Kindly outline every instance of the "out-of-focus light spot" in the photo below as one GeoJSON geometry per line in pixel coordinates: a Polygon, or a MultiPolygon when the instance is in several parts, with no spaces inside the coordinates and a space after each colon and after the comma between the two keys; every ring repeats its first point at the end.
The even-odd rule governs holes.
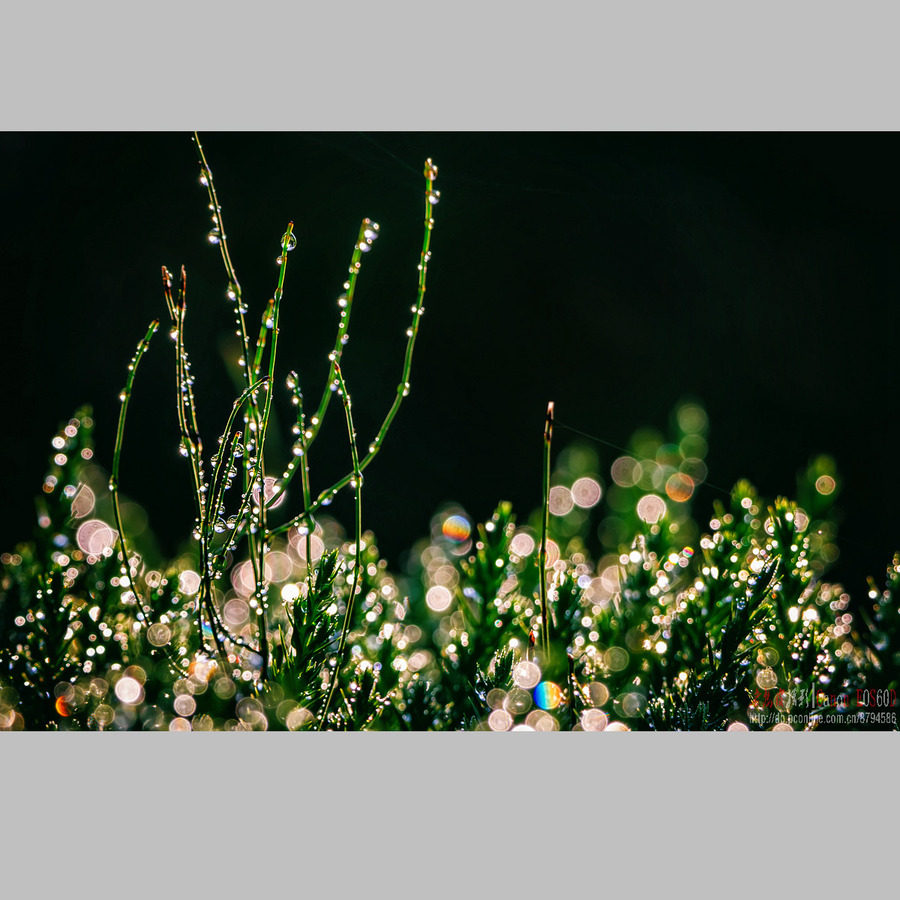
{"type": "Polygon", "coordinates": [[[102,556],[104,552],[115,544],[117,537],[117,533],[100,519],[91,519],[82,523],[76,531],[76,541],[80,549],[85,553],[95,556],[102,556]]]}
{"type": "Polygon", "coordinates": [[[777,732],[791,732],[794,730],[790,724],[782,722],[775,725],[772,729],[772,731],[777,732]]]}
{"type": "Polygon", "coordinates": [[[671,500],[678,502],[686,502],[691,499],[694,489],[694,480],[688,475],[681,472],[676,472],[669,477],[666,483],[666,493],[671,500]]]}
{"type": "Polygon", "coordinates": [[[686,434],[696,434],[701,433],[706,429],[708,421],[707,415],[704,409],[696,404],[685,404],[679,408],[676,415],[679,428],[686,434]]]}
{"type": "Polygon", "coordinates": [[[451,515],[442,523],[442,533],[445,538],[457,544],[465,542],[469,537],[471,533],[471,525],[467,519],[460,515],[451,515]]]}
{"type": "Polygon", "coordinates": [[[637,514],[643,521],[649,524],[655,524],[666,514],[666,505],[662,498],[654,494],[649,494],[642,497],[637,505],[637,514]]]}
{"type": "Polygon", "coordinates": [[[503,689],[495,688],[489,691],[486,696],[486,700],[490,708],[495,709],[503,708],[506,702],[507,694],[503,689]]]}
{"type": "Polygon", "coordinates": [[[588,477],[583,477],[576,480],[572,486],[571,491],[571,495],[573,500],[576,505],[582,508],[590,508],[597,504],[601,498],[602,494],[602,488],[599,482],[592,478],[588,477]]]}
{"type": "Polygon", "coordinates": [[[233,598],[225,603],[223,610],[223,616],[226,624],[232,627],[238,627],[246,623],[249,617],[249,606],[243,599],[237,598],[233,598]]]}
{"type": "Polygon", "coordinates": [[[823,495],[830,495],[835,489],[836,484],[834,478],[827,475],[823,475],[816,479],[815,486],[817,491],[823,495]]]}
{"type": "Polygon", "coordinates": [[[554,541],[548,538],[547,543],[547,564],[552,567],[560,558],[560,549],[558,544],[554,541]]]}
{"type": "Polygon", "coordinates": [[[607,727],[608,721],[608,716],[602,710],[595,708],[591,708],[584,710],[581,716],[581,724],[584,731],[602,731],[607,727]]]}
{"type": "MultiPolygon", "coordinates": [[[[283,503],[286,498],[287,492],[283,490],[273,504],[271,501],[278,491],[279,486],[278,481],[275,477],[267,476],[264,480],[264,490],[265,504],[267,509],[276,509],[283,503]]],[[[259,491],[258,487],[254,487],[252,494],[254,503],[259,506],[259,491]]]]}
{"type": "Polygon", "coordinates": [[[794,518],[795,528],[798,533],[805,531],[809,524],[809,518],[805,512],[799,509],[797,509],[794,514],[794,518]]]}
{"type": "Polygon", "coordinates": [[[92,717],[96,723],[102,727],[104,727],[112,723],[115,717],[115,713],[112,707],[106,704],[100,704],[95,709],[92,715],[92,717]]]}
{"type": "Polygon", "coordinates": [[[263,707],[259,700],[253,697],[246,697],[239,701],[236,707],[236,711],[240,722],[248,726],[255,731],[266,731],[268,726],[268,721],[265,715],[263,707]]]}
{"type": "Polygon", "coordinates": [[[184,570],[179,576],[179,589],[184,595],[189,596],[196,594],[200,587],[201,581],[200,575],[196,572],[192,570],[184,570]]]}
{"type": "Polygon", "coordinates": [[[523,660],[514,667],[512,674],[513,681],[518,687],[528,690],[532,689],[540,682],[541,671],[538,665],[531,661],[523,660]]]}
{"type": "Polygon", "coordinates": [[[515,686],[508,694],[505,703],[505,709],[515,716],[520,715],[528,711],[532,706],[532,697],[530,692],[515,686]]]}
{"type": "Polygon", "coordinates": [[[513,723],[513,718],[506,710],[500,709],[495,709],[490,714],[488,718],[488,725],[491,731],[499,732],[509,730],[513,723]]]}
{"type": "Polygon", "coordinates": [[[282,600],[286,602],[292,602],[298,599],[301,593],[299,585],[295,583],[284,584],[282,588],[281,593],[282,600]]]}
{"type": "Polygon", "coordinates": [[[291,710],[287,715],[285,723],[287,728],[292,731],[296,731],[315,721],[314,715],[306,708],[301,707],[291,710]]]}
{"type": "Polygon", "coordinates": [[[606,665],[611,671],[616,672],[621,671],[627,667],[629,659],[629,654],[625,649],[618,647],[610,647],[604,655],[604,661],[606,665]]]}
{"type": "Polygon", "coordinates": [[[215,680],[213,685],[214,691],[219,698],[224,700],[233,697],[236,691],[236,686],[233,680],[226,676],[221,676],[215,680]]]}
{"type": "MultiPolygon", "coordinates": [[[[288,536],[288,540],[291,547],[301,561],[305,563],[307,560],[307,535],[295,527],[290,529],[288,536]]],[[[323,541],[316,533],[309,536],[312,561],[314,564],[321,556],[324,552],[325,546],[323,541]]]]}
{"type": "Polygon", "coordinates": [[[659,654],[664,654],[667,648],[667,642],[660,640],[655,645],[655,651],[659,654]]]}
{"type": "Polygon", "coordinates": [[[620,702],[621,712],[626,717],[635,717],[641,714],[646,704],[646,699],[643,695],[636,692],[630,692],[622,696],[620,702]]]}
{"type": "Polygon", "coordinates": [[[95,504],[95,495],[91,488],[83,483],[72,501],[71,510],[73,518],[82,518],[92,512],[95,504]]]}
{"type": "Polygon", "coordinates": [[[707,455],[708,447],[706,440],[699,434],[687,434],[679,443],[679,450],[685,459],[693,459],[696,461],[700,461],[707,455]]]}
{"type": "Polygon", "coordinates": [[[215,724],[209,715],[203,714],[192,719],[192,727],[195,732],[212,732],[215,724]]]}
{"type": "Polygon", "coordinates": [[[744,723],[737,721],[730,723],[726,730],[730,732],[749,732],[749,728],[744,723]]]}
{"type": "Polygon", "coordinates": [[[636,486],[642,475],[640,463],[635,459],[629,456],[623,456],[615,460],[611,467],[611,476],[614,482],[618,485],[626,488],[636,486]]]}
{"type": "Polygon", "coordinates": [[[526,532],[520,531],[513,536],[510,545],[510,550],[516,555],[520,557],[525,557],[531,554],[535,548],[535,542],[533,537],[526,532]]]}
{"type": "Polygon", "coordinates": [[[792,700],[791,695],[787,692],[782,690],[777,693],[774,699],[774,704],[776,708],[783,712],[789,711],[792,705],[792,700]]]}
{"type": "Polygon", "coordinates": [[[778,664],[780,657],[778,650],[774,646],[766,645],[759,649],[757,655],[757,659],[760,664],[767,667],[771,667],[778,664]]]}
{"type": "Polygon", "coordinates": [[[279,583],[283,582],[289,578],[293,569],[293,565],[289,556],[284,552],[277,550],[273,550],[266,554],[264,564],[264,569],[266,580],[275,583],[279,583]]]}
{"type": "Polygon", "coordinates": [[[168,731],[173,732],[190,732],[192,729],[191,723],[185,718],[175,718],[168,724],[168,731]]]}
{"type": "Polygon", "coordinates": [[[160,647],[166,645],[169,641],[171,637],[171,631],[167,624],[161,623],[155,623],[148,628],[147,635],[148,641],[154,646],[160,647]]]}
{"type": "Polygon", "coordinates": [[[447,588],[441,585],[434,585],[426,592],[426,603],[431,610],[435,612],[441,612],[446,610],[450,605],[452,601],[452,594],[447,588]]]}
{"type": "Polygon", "coordinates": [[[115,693],[118,699],[123,703],[133,705],[139,703],[143,697],[143,685],[133,677],[123,676],[116,682],[115,689],[115,693]]]}
{"type": "Polygon", "coordinates": [[[519,731],[532,732],[536,730],[527,724],[520,724],[515,726],[510,730],[514,732],[519,731]]]}
{"type": "Polygon", "coordinates": [[[56,710],[59,715],[66,717],[71,715],[71,710],[65,696],[60,696],[56,698],[55,706],[56,710]]]}
{"type": "Polygon", "coordinates": [[[540,709],[537,709],[530,712],[526,718],[525,724],[530,726],[534,730],[538,732],[559,731],[559,725],[554,717],[540,709]]]}
{"type": "Polygon", "coordinates": [[[765,690],[770,690],[777,685],[777,674],[770,668],[766,668],[759,671],[756,676],[756,682],[760,689],[765,690]]]}
{"type": "Polygon", "coordinates": [[[231,581],[236,593],[243,597],[249,597],[254,593],[255,587],[255,579],[252,562],[248,560],[233,567],[230,574],[231,581]]]}
{"type": "Polygon", "coordinates": [[[562,486],[555,486],[550,489],[548,501],[549,511],[552,515],[561,516],[570,512],[574,505],[573,497],[569,488],[562,486]]]}
{"type": "Polygon", "coordinates": [[[613,721],[608,724],[604,730],[604,731],[609,732],[627,732],[631,730],[626,724],[617,721],[613,721]]]}
{"type": "Polygon", "coordinates": [[[604,684],[595,681],[588,684],[586,688],[589,703],[594,707],[599,707],[604,705],[607,701],[609,697],[609,692],[607,688],[604,684]]]}
{"type": "Polygon", "coordinates": [[[544,681],[537,686],[534,691],[534,699],[536,704],[542,709],[546,710],[555,709],[560,703],[562,699],[562,692],[558,685],[552,682],[544,681]]]}
{"type": "Polygon", "coordinates": [[[175,698],[173,705],[175,712],[179,715],[185,717],[191,716],[196,710],[196,702],[191,694],[181,694],[175,698]]]}

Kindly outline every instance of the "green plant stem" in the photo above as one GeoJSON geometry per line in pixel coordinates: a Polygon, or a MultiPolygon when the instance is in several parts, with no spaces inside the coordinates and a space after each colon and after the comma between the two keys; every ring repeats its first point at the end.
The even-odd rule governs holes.
{"type": "MultiPolygon", "coordinates": [[[[272,332],[269,350],[269,362],[268,377],[265,385],[266,393],[263,410],[256,431],[257,471],[253,480],[258,484],[259,538],[257,551],[254,555],[254,569],[256,576],[257,613],[259,618],[259,641],[261,661],[261,676],[264,681],[267,677],[269,661],[265,577],[265,557],[268,549],[267,508],[270,502],[266,497],[264,452],[274,392],[272,388],[276,361],[280,308],[286,273],[289,248],[292,237],[293,222],[289,222],[282,238],[282,254],[277,287],[273,298],[268,305],[263,321],[263,329],[272,332]]],[[[257,354],[258,363],[254,361],[254,374],[261,360],[266,337],[261,334],[257,354]]]]}
{"type": "Polygon", "coordinates": [[[351,406],[351,400],[344,381],[339,363],[335,363],[334,370],[339,383],[339,390],[342,398],[350,443],[355,487],[355,554],[356,560],[353,587],[348,599],[336,657],[336,662],[327,699],[319,723],[319,731],[326,720],[328,711],[338,680],[356,596],[362,588],[362,512],[361,508],[362,476],[359,461],[355,429],[353,425],[351,406]]]}
{"type": "Polygon", "coordinates": [[[542,521],[540,555],[540,594],[542,633],[542,646],[545,656],[545,662],[549,658],[550,635],[550,627],[547,594],[547,548],[549,520],[550,465],[554,404],[551,400],[548,404],[544,430],[542,513],[542,521]]]}
{"type": "Polygon", "coordinates": [[[193,138],[197,149],[199,160],[206,182],[206,186],[219,234],[218,244],[229,281],[229,291],[233,292],[236,317],[240,333],[244,366],[244,376],[248,386],[251,382],[251,365],[248,334],[242,306],[241,289],[229,252],[222,216],[222,211],[216,193],[212,174],[201,145],[198,133],[194,132],[193,138]]]}
{"type": "MultiPolygon", "coordinates": [[[[292,372],[292,390],[295,404],[298,408],[296,420],[299,431],[298,442],[300,446],[300,456],[302,460],[301,471],[301,481],[304,509],[311,507],[311,496],[310,477],[308,459],[308,445],[306,437],[306,425],[303,404],[303,397],[296,372],[292,372]]],[[[307,571],[307,583],[308,589],[312,589],[312,527],[306,527],[305,536],[307,571]]],[[[296,462],[292,461],[288,469],[291,475],[296,466],[296,462]]],[[[285,481],[289,474],[285,473],[285,481]]]]}
{"type": "MultiPolygon", "coordinates": [[[[430,259],[430,244],[433,221],[431,214],[434,206],[427,200],[433,181],[426,176],[425,217],[423,243],[420,255],[418,286],[416,302],[411,309],[413,313],[411,326],[407,331],[407,344],[404,359],[403,369],[395,398],[374,440],[369,446],[367,454],[361,461],[359,467],[361,472],[365,470],[378,453],[390,427],[402,403],[403,398],[408,395],[413,354],[420,320],[424,312],[424,298],[426,290],[427,265],[430,259]]],[[[311,515],[327,501],[334,497],[339,491],[353,480],[354,474],[350,472],[320,493],[315,502],[294,518],[273,530],[273,535],[285,531],[305,520],[309,523],[311,515]]]]}
{"type": "MultiPolygon", "coordinates": [[[[365,231],[378,228],[369,218],[363,218],[348,268],[349,274],[344,286],[345,305],[341,310],[334,348],[329,354],[329,371],[319,406],[309,423],[309,428],[304,427],[301,433],[304,437],[306,453],[317,436],[322,426],[327,409],[334,391],[333,386],[335,382],[335,363],[339,363],[342,357],[343,348],[346,344],[358,275],[361,269],[362,245],[366,244],[365,231]]],[[[295,467],[289,466],[276,490],[272,498],[273,503],[277,501],[279,496],[287,489],[295,473],[295,467]]],[[[309,507],[307,502],[303,508],[309,507]]]]}
{"type": "Polygon", "coordinates": [[[136,352],[129,365],[125,386],[120,396],[121,403],[111,475],[109,481],[114,516],[119,538],[120,552],[122,557],[123,571],[128,577],[140,611],[139,618],[145,619],[150,610],[149,605],[145,606],[136,581],[131,572],[126,538],[121,514],[119,492],[119,472],[127,411],[138,366],[149,344],[159,325],[159,320],[153,319],[145,335],[138,344],[136,352]]]}

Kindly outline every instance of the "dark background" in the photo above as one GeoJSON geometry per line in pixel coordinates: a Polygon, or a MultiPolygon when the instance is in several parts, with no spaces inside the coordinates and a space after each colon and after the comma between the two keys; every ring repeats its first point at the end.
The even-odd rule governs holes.
{"type": "MultiPolygon", "coordinates": [[[[201,135],[219,194],[230,250],[248,302],[251,330],[276,284],[279,240],[290,218],[301,241],[289,258],[279,349],[279,386],[290,367],[298,369],[309,405],[320,396],[337,319],[336,302],[362,215],[381,223],[381,237],[363,262],[344,365],[362,446],[374,436],[399,382],[422,234],[422,162],[430,155],[440,168],[427,296],[408,396],[378,458],[367,469],[363,516],[391,563],[429,528],[430,516],[444,501],[457,501],[479,520],[508,498],[523,518],[540,502],[541,435],[547,400],[555,400],[559,420],[620,445],[640,426],[666,427],[673,405],[684,396],[702,401],[709,415],[709,482],[726,487],[746,476],[766,495],[795,495],[795,474],[820,452],[835,456],[842,479],[838,562],[829,575],[860,595],[899,547],[896,407],[900,225],[896,134],[416,133],[213,133],[201,135]]],[[[144,505],[164,552],[172,553],[193,525],[188,468],[178,455],[172,358],[159,267],[188,267],[188,335],[206,447],[224,425],[234,393],[221,353],[233,328],[220,253],[206,243],[210,215],[189,133],[0,134],[3,404],[1,550],[29,538],[52,435],[80,403],[94,405],[98,462],[109,469],[126,365],[152,317],[164,323],[139,371],[123,452],[122,491],[144,505]]],[[[323,488],[350,466],[343,419],[336,403],[311,457],[314,490],[323,488]]],[[[708,517],[715,493],[698,492],[696,515],[708,517]]],[[[617,453],[599,446],[605,476],[617,453]]],[[[286,403],[277,431],[289,432],[286,403]]],[[[574,436],[559,429],[558,451],[574,436]]],[[[348,523],[347,500],[333,508],[348,523]]]]}

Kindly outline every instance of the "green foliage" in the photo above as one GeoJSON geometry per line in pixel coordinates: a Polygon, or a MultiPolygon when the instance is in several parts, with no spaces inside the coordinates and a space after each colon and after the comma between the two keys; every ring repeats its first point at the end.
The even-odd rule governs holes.
{"type": "Polygon", "coordinates": [[[379,451],[409,386],[413,347],[423,307],[437,168],[426,162],[425,222],[418,289],[396,398],[366,453],[360,455],[341,359],[363,253],[378,236],[378,225],[364,219],[339,301],[340,316],[328,379],[314,415],[307,418],[297,373],[286,382],[295,415],[292,462],[276,478],[265,446],[272,410],[279,313],[289,252],[296,242],[290,223],[281,239],[277,287],[263,310],[259,336],[251,337],[210,171],[198,142],[202,183],[208,189],[214,220],[209,242],[222,251],[241,349],[242,384],[214,450],[207,455],[199,432],[186,338],[187,280],[183,268],[177,289],[164,268],[163,292],[175,341],[175,408],[197,511],[193,544],[177,558],[152,568],[138,524],[140,510],[119,495],[118,470],[137,367],[157,326],[152,323],[128,368],[110,476],[94,460],[91,413],[80,409],[53,439],[49,469],[40,491],[34,537],[0,558],[0,730],[538,730],[747,730],[896,727],[900,618],[900,555],[894,557],[883,590],[871,581],[867,603],[854,603],[841,586],[823,580],[837,552],[831,506],[841,484],[832,460],[820,456],[800,473],[797,500],[762,498],[747,480],[714,502],[708,524],[692,512],[713,487],[706,485],[706,413],[696,400],[676,405],[667,434],[643,427],[603,462],[592,444],[571,443],[552,464],[552,408],[544,432],[544,504],[521,524],[505,501],[481,524],[455,506],[437,512],[430,536],[413,547],[406,572],[391,572],[363,518],[363,471],[379,451]],[[333,393],[342,399],[349,446],[347,475],[314,495],[309,457],[333,393]],[[324,510],[345,486],[355,493],[354,527],[348,532],[324,510]],[[281,508],[287,486],[299,473],[303,506],[293,511],[281,508]]]}

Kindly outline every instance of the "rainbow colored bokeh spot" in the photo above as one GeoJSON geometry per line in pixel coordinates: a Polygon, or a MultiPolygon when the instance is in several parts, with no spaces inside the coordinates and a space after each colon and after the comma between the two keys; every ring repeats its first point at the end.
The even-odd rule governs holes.
{"type": "Polygon", "coordinates": [[[442,532],[445,538],[456,543],[462,543],[469,538],[471,531],[471,526],[467,519],[459,515],[450,515],[443,523],[442,528],[442,532]]]}
{"type": "Polygon", "coordinates": [[[556,708],[562,700],[562,691],[554,682],[544,681],[539,684],[534,690],[534,699],[536,704],[543,710],[548,710],[556,708]]]}

